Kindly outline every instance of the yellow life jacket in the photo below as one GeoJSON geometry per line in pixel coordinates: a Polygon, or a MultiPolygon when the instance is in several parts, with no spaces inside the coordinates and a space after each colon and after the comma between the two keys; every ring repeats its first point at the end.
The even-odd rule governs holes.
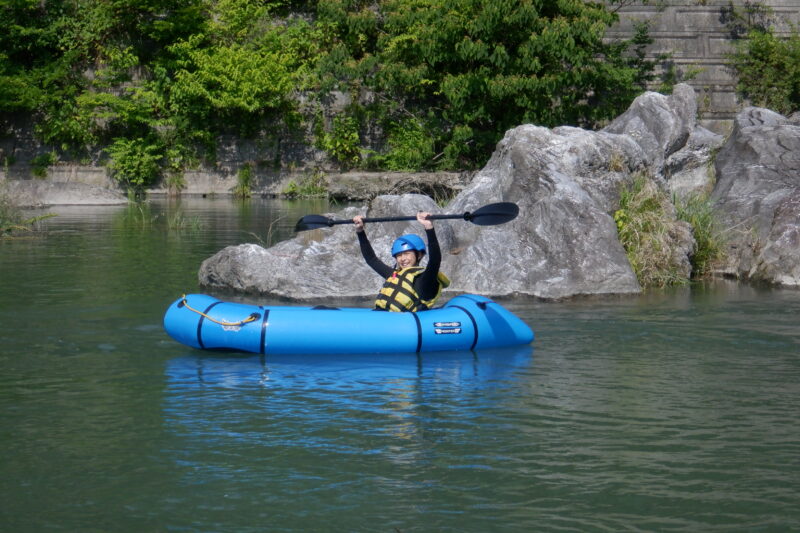
{"type": "Polygon", "coordinates": [[[379,293],[374,308],[390,311],[402,312],[409,311],[413,312],[426,310],[432,307],[444,288],[450,286],[450,280],[442,273],[438,272],[438,289],[436,295],[431,299],[423,301],[416,292],[413,283],[415,278],[425,270],[423,267],[416,266],[394,271],[385,282],[379,293]]]}

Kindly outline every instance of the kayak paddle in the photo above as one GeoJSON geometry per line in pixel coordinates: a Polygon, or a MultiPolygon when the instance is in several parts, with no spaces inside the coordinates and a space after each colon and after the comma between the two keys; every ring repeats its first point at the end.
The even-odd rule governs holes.
{"type": "MultiPolygon", "coordinates": [[[[510,202],[501,202],[486,205],[472,212],[467,212],[460,214],[436,214],[428,216],[428,220],[461,219],[483,226],[503,224],[512,220],[518,215],[519,211],[517,204],[510,202]]],[[[306,215],[299,220],[294,228],[296,232],[322,228],[340,224],[346,224],[353,223],[352,219],[334,219],[319,215],[306,215]]],[[[416,216],[399,216],[396,217],[363,218],[364,223],[406,221],[416,220],[416,216]]]]}

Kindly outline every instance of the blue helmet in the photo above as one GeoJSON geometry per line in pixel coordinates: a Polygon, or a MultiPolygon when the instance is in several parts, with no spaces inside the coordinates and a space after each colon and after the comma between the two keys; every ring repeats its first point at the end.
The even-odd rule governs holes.
{"type": "Polygon", "coordinates": [[[403,235],[395,240],[392,246],[391,253],[393,257],[400,253],[411,250],[421,252],[424,254],[426,251],[426,247],[424,241],[417,234],[406,234],[408,235],[403,235]]]}

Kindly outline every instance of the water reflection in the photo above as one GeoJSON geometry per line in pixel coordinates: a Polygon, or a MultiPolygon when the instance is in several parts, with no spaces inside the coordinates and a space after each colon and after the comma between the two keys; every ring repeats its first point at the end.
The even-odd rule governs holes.
{"type": "Polygon", "coordinates": [[[392,464],[408,464],[425,460],[432,450],[428,442],[432,431],[441,431],[441,425],[456,421],[461,431],[479,432],[479,419],[485,417],[495,403],[532,365],[533,346],[477,352],[444,352],[433,354],[318,356],[240,356],[193,353],[169,360],[166,367],[165,417],[172,431],[184,439],[180,460],[192,462],[195,469],[204,470],[209,466],[205,458],[210,451],[224,449],[226,454],[237,447],[248,449],[246,456],[255,453],[324,453],[354,457],[351,469],[376,454],[392,464]]]}
{"type": "Polygon", "coordinates": [[[434,379],[441,383],[485,385],[496,380],[507,379],[517,370],[531,364],[533,347],[529,345],[476,352],[465,351],[439,352],[432,354],[356,354],[334,357],[330,355],[246,355],[193,353],[169,360],[166,369],[168,389],[177,390],[212,388],[224,388],[231,389],[257,387],[293,389],[305,388],[312,384],[329,388],[346,387],[372,389],[383,384],[412,379],[417,380],[434,379]]]}

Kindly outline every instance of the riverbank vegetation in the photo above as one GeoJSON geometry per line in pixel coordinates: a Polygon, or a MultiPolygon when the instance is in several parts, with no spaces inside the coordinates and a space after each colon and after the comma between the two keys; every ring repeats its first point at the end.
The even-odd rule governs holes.
{"type": "Polygon", "coordinates": [[[33,118],[37,135],[64,160],[105,162],[122,185],[139,189],[203,163],[214,163],[219,136],[266,139],[279,147],[276,158],[255,164],[280,165],[281,140],[296,139],[320,148],[344,168],[400,170],[458,170],[480,168],[506,130],[525,121],[551,127],[560,125],[597,126],[620,114],[654,77],[654,64],[644,59],[644,48],[650,41],[645,26],[629,41],[607,41],[606,30],[617,21],[614,3],[509,1],[505,0],[187,0],[94,2],[86,0],[50,0],[46,2],[5,2],[0,5],[0,117],[8,124],[20,118],[33,118]]]}
{"type": "Polygon", "coordinates": [[[753,105],[770,109],[785,115],[789,115],[800,109],[800,34],[795,26],[790,24],[788,34],[779,35],[776,30],[773,10],[761,2],[747,2],[741,7],[736,7],[731,3],[726,13],[726,24],[735,42],[734,51],[728,55],[728,63],[737,78],[736,90],[738,95],[753,105]]]}
{"type": "Polygon", "coordinates": [[[48,218],[55,216],[54,214],[46,214],[33,217],[26,217],[23,212],[12,200],[3,188],[3,182],[0,181],[0,239],[15,236],[24,233],[29,233],[40,229],[40,222],[48,218]]]}
{"type": "Polygon", "coordinates": [[[700,194],[672,198],[649,177],[642,174],[635,177],[629,185],[622,187],[620,197],[620,207],[614,214],[620,240],[638,280],[643,287],[660,287],[686,283],[691,278],[695,279],[709,276],[715,263],[723,258],[724,235],[708,196],[700,194]],[[695,243],[688,257],[692,268],[688,277],[684,265],[687,224],[695,243]]]}
{"type": "Polygon", "coordinates": [[[725,257],[726,241],[726,233],[714,208],[708,193],[702,193],[698,192],[681,197],[673,196],[673,203],[677,211],[677,218],[689,224],[696,243],[690,259],[692,267],[691,278],[705,278],[711,276],[714,269],[725,257]]]}
{"type": "Polygon", "coordinates": [[[128,229],[136,229],[144,231],[154,228],[160,228],[170,232],[192,231],[196,232],[205,229],[205,225],[198,216],[188,216],[180,209],[172,209],[165,213],[155,213],[150,202],[144,201],[130,202],[116,222],[128,229]]]}
{"type": "Polygon", "coordinates": [[[0,188],[0,237],[6,236],[16,229],[20,229],[22,220],[20,211],[13,203],[5,192],[0,188]]]}

